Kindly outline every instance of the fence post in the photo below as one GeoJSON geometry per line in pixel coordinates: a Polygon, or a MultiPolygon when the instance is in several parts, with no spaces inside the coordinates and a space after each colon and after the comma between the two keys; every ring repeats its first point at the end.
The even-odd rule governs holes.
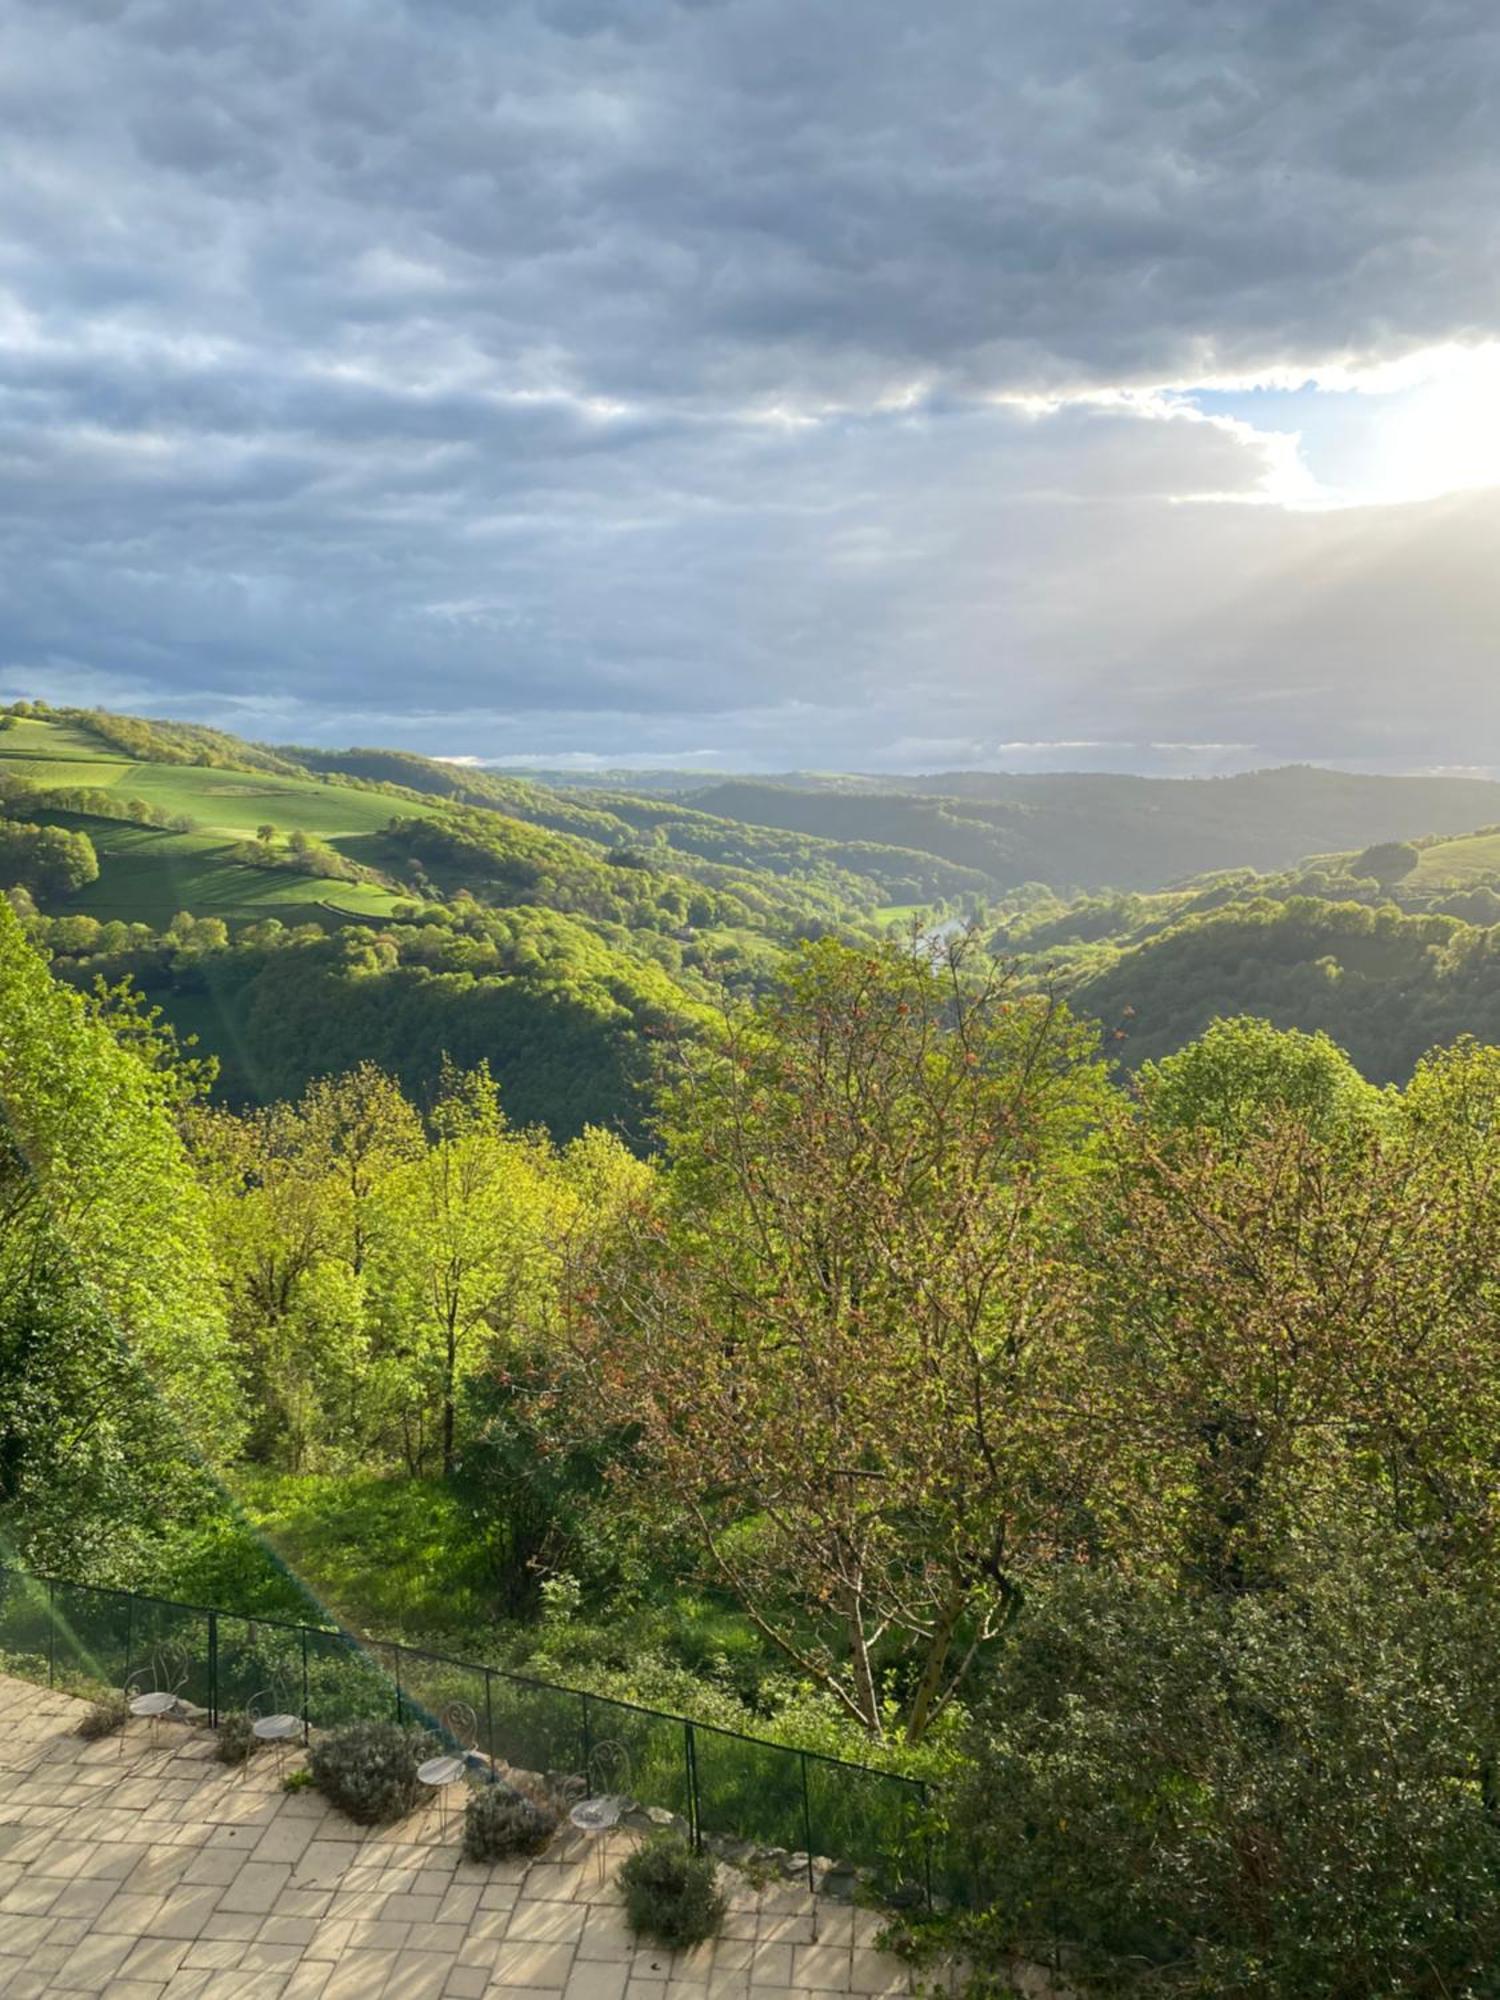
{"type": "Polygon", "coordinates": [[[799,1756],[804,1837],[807,1857],[807,1871],[809,1894],[814,1893],[813,1852],[813,1842],[807,1755],[806,1751],[800,1751],[799,1756]]]}
{"type": "Polygon", "coordinates": [[[121,1683],[122,1688],[128,1686],[130,1678],[133,1638],[133,1595],[127,1593],[127,1623],[124,1672],[121,1683]]]}
{"type": "Polygon", "coordinates": [[[392,1646],[393,1671],[396,1697],[396,1718],[398,1726],[404,1725],[403,1700],[400,1673],[400,1655],[398,1647],[392,1646]]]}
{"type": "Polygon", "coordinates": [[[218,1653],[218,1610],[210,1610],[208,1615],[209,1677],[209,1703],[210,1727],[217,1729],[219,1724],[218,1653]]]}
{"type": "Polygon", "coordinates": [[[487,1742],[492,1782],[496,1777],[495,1763],[495,1745],[492,1696],[492,1688],[493,1676],[490,1670],[485,1668],[485,1701],[487,1742]]]}
{"type": "Polygon", "coordinates": [[[690,1837],[693,1847],[701,1852],[702,1838],[701,1807],[697,1769],[695,1732],[691,1721],[684,1721],[685,1755],[688,1785],[689,1819],[690,1837]]]}
{"type": "Polygon", "coordinates": [[[304,1747],[309,1743],[309,1722],[308,1711],[309,1701],[307,1631],[305,1626],[299,1627],[301,1644],[302,1708],[304,1747]]]}
{"type": "Polygon", "coordinates": [[[583,1756],[583,1774],[587,1791],[592,1789],[592,1738],[590,1709],[588,1695],[580,1692],[583,1756]]]}
{"type": "Polygon", "coordinates": [[[48,1642],[49,1689],[54,1686],[55,1676],[56,1616],[55,1611],[55,1583],[49,1576],[47,1584],[48,1598],[48,1642]]]}

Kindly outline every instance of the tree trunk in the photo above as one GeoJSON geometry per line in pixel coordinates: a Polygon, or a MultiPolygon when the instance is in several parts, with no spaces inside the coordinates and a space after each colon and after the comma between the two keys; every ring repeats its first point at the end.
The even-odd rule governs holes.
{"type": "Polygon", "coordinates": [[[848,1617],[852,1664],[857,1702],[867,1726],[876,1740],[884,1740],[878,1693],[875,1686],[866,1638],[860,1601],[856,1597],[851,1604],[848,1617]]]}
{"type": "Polygon", "coordinates": [[[905,1737],[908,1744],[917,1744],[924,1735],[940,1693],[954,1634],[968,1602],[968,1593],[959,1587],[955,1587],[935,1622],[920,1680],[908,1715],[905,1737]]]}
{"type": "Polygon", "coordinates": [[[455,1409],[454,1404],[456,1365],[456,1329],[451,1315],[448,1322],[444,1382],[442,1437],[442,1470],[445,1478],[452,1475],[454,1461],[455,1409]]]}

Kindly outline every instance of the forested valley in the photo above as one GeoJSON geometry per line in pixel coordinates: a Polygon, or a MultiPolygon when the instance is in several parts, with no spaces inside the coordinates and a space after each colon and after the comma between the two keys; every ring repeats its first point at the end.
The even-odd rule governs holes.
{"type": "Polygon", "coordinates": [[[1426,836],[1141,890],[943,880],[936,857],[803,847],[668,803],[657,839],[585,822],[625,804],[480,774],[378,763],[312,776],[310,753],[250,752],[231,738],[26,712],[5,807],[74,841],[6,849],[30,875],[0,897],[0,1549],[29,1570],[267,1616],[316,1617],[921,1777],[975,1894],[915,1923],[910,1948],[955,1948],[998,1983],[1013,1955],[1059,1961],[1079,1993],[1278,1996],[1484,1993],[1500,1954],[1492,1625],[1500,1599],[1495,1440],[1500,1403],[1500,1034],[1490,979],[1500,835],[1426,836]],[[324,849],[355,876],[300,865],[324,849]]]}

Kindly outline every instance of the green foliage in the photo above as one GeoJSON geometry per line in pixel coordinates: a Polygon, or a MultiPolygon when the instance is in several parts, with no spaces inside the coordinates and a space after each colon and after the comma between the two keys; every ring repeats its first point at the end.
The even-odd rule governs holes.
{"type": "Polygon", "coordinates": [[[281,1790],[287,1794],[293,1794],[315,1788],[315,1781],[310,1770],[304,1766],[288,1772],[282,1781],[281,1790]]]}
{"type": "Polygon", "coordinates": [[[106,1549],[118,1573],[165,1518],[213,1511],[214,1502],[194,1455],[224,1459],[239,1441],[239,1411],[200,1192],[174,1125],[179,1091],[175,1078],[123,1041],[78,996],[51,979],[6,905],[0,907],[0,1116],[0,1380],[0,1521],[38,1568],[88,1575],[106,1549]]]}
{"type": "Polygon", "coordinates": [[[92,1741],[118,1734],[129,1722],[129,1706],[123,1693],[112,1693],[91,1704],[79,1721],[75,1733],[83,1739],[92,1741]]]}
{"type": "Polygon", "coordinates": [[[1340,1129],[1378,1124],[1385,1101],[1327,1035],[1277,1029],[1254,1017],[1214,1021],[1198,1039],[1157,1064],[1145,1064],[1138,1080],[1151,1123],[1164,1130],[1194,1128],[1210,1131],[1231,1147],[1277,1118],[1292,1116],[1321,1137],[1333,1137],[1340,1129]]]}
{"type": "Polygon", "coordinates": [[[222,1714],[219,1718],[215,1740],[215,1754],[221,1763],[234,1767],[243,1764],[259,1749],[260,1743],[253,1730],[253,1719],[246,1711],[236,1710],[222,1714]]]}
{"type": "Polygon", "coordinates": [[[1417,867],[1421,857],[1418,848],[1410,842],[1384,841],[1368,847],[1350,861],[1350,872],[1357,876],[1370,876],[1383,888],[1392,886],[1411,874],[1417,867]]]}
{"type": "Polygon", "coordinates": [[[98,879],[99,869],[94,846],[85,833],[0,818],[0,882],[21,887],[40,899],[62,898],[98,879]]]}
{"type": "Polygon", "coordinates": [[[486,1863],[521,1855],[534,1855],[543,1852],[557,1829],[557,1817],[510,1788],[497,1782],[470,1793],[464,1811],[463,1852],[470,1861],[486,1863]]]}
{"type": "Polygon", "coordinates": [[[422,1790],[416,1775],[419,1764],[438,1751],[438,1740],[425,1730],[403,1729],[390,1722],[366,1721],[349,1725],[313,1742],[307,1765],[319,1790],[339,1809],[359,1825],[393,1824],[415,1808],[422,1790]]]}
{"type": "Polygon", "coordinates": [[[1110,1109],[1092,1035],[1054,1004],[1020,995],[960,945],[939,959],[891,945],[869,954],[825,943],[801,952],[767,1001],[729,1020],[722,1047],[699,1057],[665,1097],[661,1128],[671,1164],[659,1204],[637,1203],[617,1244],[574,1295],[575,1406],[638,1440],[621,1472],[636,1507],[698,1544],[707,1572],[735,1594],[765,1633],[874,1734],[883,1736],[893,1708],[909,1741],[921,1739],[1005,1617],[1023,1571],[1077,1531],[1060,1493],[1080,1359],[1048,1241],[1088,1169],[1092,1129],[1110,1109]]]}
{"type": "Polygon", "coordinates": [[[1500,1946],[1500,1849],[1490,1764],[1497,1685],[1483,1606],[1463,1593],[1437,1592],[1407,1551],[1349,1548],[1343,1560],[1270,1595],[1199,1598],[1089,1572],[1059,1577],[1017,1622],[976,1725],[953,1838],[981,1892],[982,1914],[956,1924],[959,1948],[1000,1971],[1011,1953],[1047,1961],[1060,1943],[1069,1986],[1088,1994],[1179,1994],[1199,2000],[1365,2000],[1368,1995],[1489,1995],[1500,1946]]]}
{"type": "Polygon", "coordinates": [[[687,1949],[714,1936],[722,1923],[726,1902],[717,1885],[718,1869],[711,1856],[697,1853],[678,1836],[652,1837],[629,1855],[619,1868],[616,1877],[624,1893],[626,1920],[633,1930],[670,1949],[687,1949]]]}

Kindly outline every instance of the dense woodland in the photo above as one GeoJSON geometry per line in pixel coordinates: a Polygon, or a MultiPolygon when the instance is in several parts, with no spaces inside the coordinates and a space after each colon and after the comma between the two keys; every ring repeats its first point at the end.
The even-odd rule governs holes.
{"type": "Polygon", "coordinates": [[[1500,1052],[1468,1041],[1426,1057],[1403,1090],[1373,1087],[1328,1039],[1229,1019],[1120,1086],[1091,1027],[962,941],[943,949],[805,944],[765,991],[657,1052],[647,1155],[594,1127],[564,1144],[511,1118],[486,1066],[448,1063],[425,1094],[369,1062],[284,1100],[236,1111],[208,1101],[209,1076],[125,988],[85,997],[54,977],[12,913],[0,908],[0,1088],[9,1134],[0,1180],[0,1519],[8,1546],[34,1567],[276,1608],[290,1589],[236,1511],[298,1486],[391,1572],[389,1495],[421,1513],[420,1564],[441,1638],[481,1651],[924,1772],[973,1871],[978,1908],[933,1920],[983,1964],[1060,1951],[1082,1991],[1253,1995],[1484,1994],[1500,1949],[1491,1624],[1500,1592],[1493,1440],[1500,1411],[1500,1052]]]}
{"type": "Polygon", "coordinates": [[[21,712],[0,737],[11,880],[0,900],[0,1541],[31,1567],[265,1613],[305,1611],[925,1776],[972,1897],[929,1927],[999,1981],[1011,1953],[1058,1959],[1078,1992],[1303,1997],[1491,1995],[1500,1954],[1500,1813],[1490,1632],[1500,1595],[1494,1440],[1500,1407],[1500,1025],[1489,970],[1500,936],[1500,834],[1394,836],[1262,874],[1246,866],[1136,891],[1032,880],[891,905],[896,882],[941,883],[941,859],[750,828],[665,797],[559,789],[364,751],[319,775],[310,756],[127,719],[21,712]]]}

